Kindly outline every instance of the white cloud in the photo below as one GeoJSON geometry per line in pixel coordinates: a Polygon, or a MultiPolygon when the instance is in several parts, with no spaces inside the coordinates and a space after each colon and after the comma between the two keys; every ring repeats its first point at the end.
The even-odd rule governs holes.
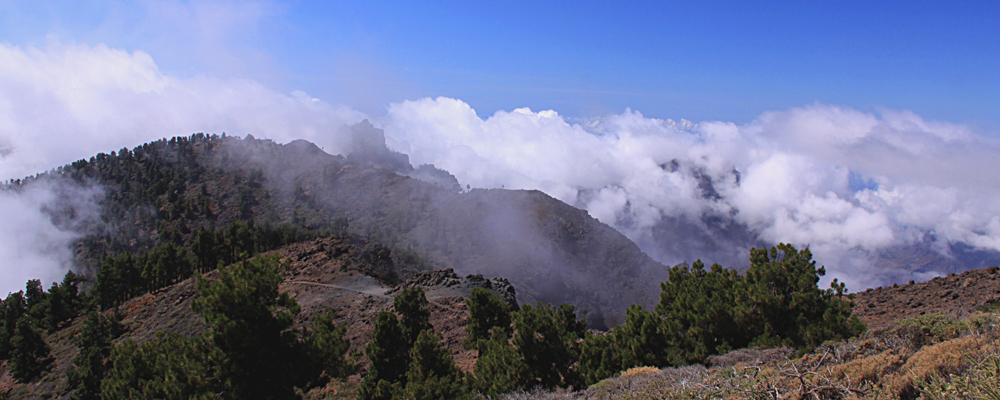
{"type": "Polygon", "coordinates": [[[0,191],[0,262],[0,296],[23,289],[28,279],[41,279],[46,289],[53,282],[61,281],[66,272],[73,267],[70,243],[81,236],[93,224],[99,221],[98,204],[103,191],[95,187],[42,180],[38,181],[19,192],[0,191]]]}
{"type": "Polygon", "coordinates": [[[826,264],[830,274],[860,289],[878,283],[866,254],[894,245],[907,244],[923,237],[914,231],[933,232],[941,246],[955,242],[1000,251],[1000,204],[993,201],[1000,193],[1000,146],[960,125],[924,120],[911,112],[886,110],[875,113],[822,104],[765,113],[755,121],[741,126],[724,122],[705,122],[692,126],[645,117],[632,110],[584,125],[573,124],[553,111],[532,112],[526,109],[497,113],[483,120],[461,100],[438,98],[392,104],[384,126],[390,147],[409,154],[414,162],[435,164],[454,173],[463,184],[482,187],[537,189],[582,208],[631,237],[665,262],[683,262],[682,255],[658,254],[647,239],[665,218],[683,217],[696,222],[704,216],[727,217],[746,225],[765,241],[809,245],[820,262],[826,264]],[[875,187],[851,188],[851,173],[873,183],[875,187]],[[702,185],[708,177],[716,194],[711,196],[702,185]]]}
{"type": "Polygon", "coordinates": [[[103,46],[90,46],[53,42],[43,49],[0,44],[0,145],[7,153],[0,161],[0,179],[19,178],[79,159],[161,138],[200,132],[244,135],[248,133],[281,141],[303,138],[324,145],[334,146],[333,133],[345,124],[359,121],[364,116],[348,108],[318,101],[301,92],[286,94],[276,92],[254,81],[237,79],[224,80],[202,77],[184,79],[162,74],[149,55],[140,51],[128,52],[103,46]]]}

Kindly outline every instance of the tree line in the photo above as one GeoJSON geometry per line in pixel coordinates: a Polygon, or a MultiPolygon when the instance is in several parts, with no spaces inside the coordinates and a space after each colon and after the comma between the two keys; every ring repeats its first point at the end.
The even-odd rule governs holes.
{"type": "Polygon", "coordinates": [[[84,279],[70,271],[65,276],[61,284],[56,281],[47,292],[43,289],[39,280],[28,280],[25,290],[9,294],[0,304],[0,360],[7,360],[11,376],[20,381],[28,381],[39,375],[53,360],[49,353],[49,347],[43,339],[42,332],[52,333],[60,329],[69,321],[78,315],[81,310],[85,308],[85,301],[79,292],[79,285],[84,279]]]}
{"type": "Polygon", "coordinates": [[[636,305],[628,308],[626,321],[608,333],[589,332],[571,305],[528,304],[513,312],[503,301],[483,288],[473,289],[468,301],[466,348],[479,350],[473,374],[463,374],[444,356],[437,335],[429,328],[423,293],[416,289],[399,294],[394,304],[395,313],[380,312],[371,341],[365,351],[372,364],[358,394],[361,400],[465,398],[477,395],[494,396],[512,391],[542,388],[583,388],[634,366],[668,367],[705,362],[708,356],[740,348],[789,346],[804,351],[830,340],[841,340],[860,334],[866,328],[851,312],[851,302],[844,285],[835,280],[826,291],[816,286],[825,269],[816,267],[810,252],[783,244],[772,248],[751,250],[751,267],[744,276],[715,264],[707,270],[701,262],[671,268],[668,281],[661,284],[660,302],[651,313],[636,305]]]}
{"type": "Polygon", "coordinates": [[[184,247],[171,242],[162,243],[149,250],[134,255],[128,251],[106,257],[102,263],[92,293],[98,305],[105,309],[110,309],[137,295],[154,291],[199,274],[246,259],[253,255],[289,244],[333,235],[340,232],[329,230],[313,230],[288,224],[274,225],[267,223],[256,226],[238,221],[223,229],[213,230],[203,228],[198,231],[189,247],[184,247]]]}

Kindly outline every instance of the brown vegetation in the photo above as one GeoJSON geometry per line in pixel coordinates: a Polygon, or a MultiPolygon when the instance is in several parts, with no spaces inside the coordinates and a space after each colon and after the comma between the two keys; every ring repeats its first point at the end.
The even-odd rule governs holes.
{"type": "Polygon", "coordinates": [[[824,344],[807,353],[798,355],[788,349],[742,349],[706,359],[708,367],[697,365],[651,371],[647,368],[637,369],[600,382],[585,390],[574,392],[537,392],[508,394],[505,399],[815,399],[1000,399],[1000,315],[992,313],[1000,291],[1000,271],[996,267],[933,279],[927,282],[874,289],[856,295],[854,312],[872,328],[862,336],[845,342],[824,344]]]}

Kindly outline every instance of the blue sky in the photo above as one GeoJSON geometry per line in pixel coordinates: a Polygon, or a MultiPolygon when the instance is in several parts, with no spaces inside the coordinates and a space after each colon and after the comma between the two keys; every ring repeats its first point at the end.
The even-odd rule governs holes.
{"type": "Polygon", "coordinates": [[[1000,3],[994,2],[752,2],[652,2],[622,5],[618,2],[381,2],[363,1],[317,2],[118,2],[114,1],[36,2],[0,0],[0,39],[14,45],[44,46],[47,39],[149,52],[162,72],[178,76],[204,75],[253,79],[281,91],[302,90],[325,101],[345,104],[374,116],[384,112],[390,102],[443,95],[464,100],[482,116],[516,108],[552,109],[571,117],[592,117],[634,109],[654,118],[748,122],[763,112],[820,102],[870,110],[882,107],[913,111],[925,118],[970,124],[992,134],[1000,129],[1000,3]]]}

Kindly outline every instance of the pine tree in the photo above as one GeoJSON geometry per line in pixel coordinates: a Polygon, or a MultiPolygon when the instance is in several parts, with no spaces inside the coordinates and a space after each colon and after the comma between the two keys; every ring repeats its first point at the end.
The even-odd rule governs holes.
{"type": "Polygon", "coordinates": [[[670,324],[654,314],[644,311],[641,306],[633,305],[627,310],[625,323],[614,328],[615,343],[622,353],[621,370],[639,366],[646,366],[665,367],[676,361],[676,350],[672,348],[668,339],[671,332],[670,324]]]}
{"type": "Polygon", "coordinates": [[[583,338],[586,324],[584,319],[577,320],[573,306],[562,304],[557,308],[547,305],[538,304],[536,308],[526,304],[517,314],[514,324],[515,333],[513,342],[527,367],[526,386],[551,388],[557,386],[566,387],[580,384],[579,376],[571,367],[578,358],[577,340],[583,338]]]}
{"type": "Polygon", "coordinates": [[[747,293],[747,282],[734,270],[724,268],[716,263],[707,272],[702,262],[698,259],[691,266],[679,265],[668,270],[669,281],[661,283],[660,301],[653,312],[676,326],[669,331],[674,333],[668,339],[679,351],[675,364],[685,364],[701,362],[708,356],[747,346],[757,325],[747,293]]]}
{"type": "Polygon", "coordinates": [[[830,289],[820,290],[816,285],[825,270],[816,266],[808,249],[798,251],[792,245],[780,244],[769,249],[751,249],[751,267],[744,276],[715,264],[706,272],[703,262],[697,261],[690,267],[679,265],[670,269],[668,281],[661,284],[660,302],[654,312],[674,327],[664,330],[676,333],[667,339],[679,351],[674,364],[701,362],[709,355],[720,354],[735,348],[782,345],[800,348],[812,347],[830,339],[842,339],[861,333],[865,327],[851,313],[849,297],[845,301],[844,286],[834,281],[830,289]]]}
{"type": "Polygon", "coordinates": [[[78,335],[73,338],[80,351],[73,359],[73,367],[67,373],[67,380],[74,393],[73,398],[83,400],[100,399],[101,387],[101,381],[104,377],[107,366],[105,360],[110,357],[112,341],[124,332],[124,328],[119,322],[123,316],[116,312],[109,317],[93,311],[88,312],[85,316],[83,327],[78,335]]]}
{"type": "Polygon", "coordinates": [[[50,333],[58,329],[60,324],[77,316],[83,307],[83,302],[79,295],[79,291],[78,284],[87,280],[84,276],[68,271],[63,280],[62,284],[53,283],[48,293],[48,305],[44,323],[50,333]]]}
{"type": "Polygon", "coordinates": [[[193,301],[192,309],[203,317],[210,328],[210,338],[223,356],[218,362],[218,375],[229,384],[225,395],[230,398],[250,398],[277,399],[294,397],[294,387],[301,387],[315,379],[321,371],[309,358],[304,347],[298,341],[297,332],[290,329],[301,307],[285,292],[278,293],[278,285],[283,279],[279,272],[282,266],[279,262],[279,254],[267,257],[259,257],[232,265],[220,270],[218,280],[213,282],[200,276],[197,280],[197,287],[201,297],[193,301]]]}
{"type": "Polygon", "coordinates": [[[488,396],[494,396],[512,391],[523,387],[524,383],[522,379],[526,374],[527,367],[519,354],[508,341],[508,334],[502,329],[498,327],[492,329],[489,340],[479,342],[479,355],[474,368],[475,379],[474,386],[481,394],[488,396]]]}
{"type": "Polygon", "coordinates": [[[410,360],[409,354],[410,346],[407,342],[395,314],[384,311],[378,314],[373,330],[372,339],[366,346],[365,353],[371,363],[367,374],[359,390],[359,399],[366,400],[378,399],[383,400],[391,399],[394,393],[406,384],[406,373],[410,360]]]}
{"type": "Polygon", "coordinates": [[[15,337],[17,322],[26,314],[27,306],[22,291],[10,293],[7,298],[3,301],[0,316],[0,347],[0,359],[9,359],[12,348],[11,340],[15,337]]]}
{"type": "Polygon", "coordinates": [[[601,380],[612,376],[622,369],[622,349],[617,345],[617,336],[613,333],[597,334],[588,333],[582,342],[580,348],[580,359],[579,368],[580,376],[585,385],[593,385],[601,380]]]}
{"type": "Polygon", "coordinates": [[[652,313],[646,312],[639,306],[633,305],[627,311],[625,323],[615,327],[609,334],[588,334],[581,345],[579,371],[585,384],[591,385],[620,371],[637,366],[650,366],[661,367],[679,364],[678,351],[670,342],[675,324],[652,313]]]}
{"type": "Polygon", "coordinates": [[[98,348],[93,347],[89,348],[81,348],[76,356],[73,357],[73,368],[67,371],[67,381],[74,392],[71,398],[79,400],[95,400],[100,399],[101,390],[100,386],[105,374],[106,368],[105,361],[108,355],[103,354],[102,350],[98,348]]]}
{"type": "Polygon", "coordinates": [[[209,230],[203,227],[199,230],[191,247],[195,255],[197,262],[197,268],[198,272],[204,273],[214,269],[218,266],[219,259],[215,232],[209,230]]]}
{"type": "Polygon", "coordinates": [[[469,335],[463,344],[466,348],[479,349],[479,342],[488,340],[494,327],[509,338],[511,321],[508,305],[490,291],[483,288],[474,288],[471,292],[467,303],[469,311],[466,330],[469,335]]]}
{"type": "Polygon", "coordinates": [[[469,397],[464,384],[464,374],[456,367],[447,350],[440,345],[439,338],[432,330],[425,330],[420,333],[411,350],[411,360],[406,375],[407,381],[404,391],[404,398],[418,400],[457,399],[469,397]]]}
{"type": "Polygon", "coordinates": [[[769,249],[751,249],[751,266],[745,275],[755,312],[759,317],[758,337],[753,338],[751,345],[780,344],[798,347],[814,347],[826,340],[841,339],[856,335],[864,330],[864,326],[855,316],[851,316],[851,302],[843,300],[845,287],[834,279],[829,290],[818,289],[817,283],[825,273],[824,267],[817,267],[808,248],[799,251],[789,244],[780,244],[769,249]]]}
{"type": "Polygon", "coordinates": [[[345,327],[336,325],[333,321],[334,313],[331,309],[317,316],[310,328],[306,346],[309,350],[308,353],[315,363],[321,366],[329,377],[345,377],[350,371],[349,360],[345,359],[350,345],[344,337],[346,331],[345,327]]]}
{"type": "Polygon", "coordinates": [[[46,368],[51,361],[49,354],[49,347],[42,338],[38,329],[34,327],[34,323],[28,316],[24,316],[17,321],[14,335],[11,340],[11,347],[9,364],[11,369],[11,373],[14,378],[22,382],[27,382],[36,377],[46,368]]]}
{"type": "Polygon", "coordinates": [[[48,310],[48,295],[41,285],[41,281],[37,279],[27,281],[26,285],[25,296],[27,314],[36,320],[43,321],[48,310]]]}
{"type": "Polygon", "coordinates": [[[404,289],[394,299],[393,307],[400,316],[400,325],[408,344],[412,347],[421,332],[428,329],[433,329],[429,321],[430,313],[428,306],[429,305],[422,287],[404,289]]]}
{"type": "MultiPolygon", "coordinates": [[[[139,345],[131,339],[126,340],[113,349],[110,356],[110,367],[100,385],[100,398],[106,400],[151,399],[198,399],[237,398],[224,379],[220,379],[212,373],[212,369],[218,366],[212,361],[222,357],[217,354],[218,350],[204,335],[192,338],[174,334],[165,334],[159,332],[156,339],[139,345]]],[[[242,398],[269,398],[267,392],[242,398]]]]}

